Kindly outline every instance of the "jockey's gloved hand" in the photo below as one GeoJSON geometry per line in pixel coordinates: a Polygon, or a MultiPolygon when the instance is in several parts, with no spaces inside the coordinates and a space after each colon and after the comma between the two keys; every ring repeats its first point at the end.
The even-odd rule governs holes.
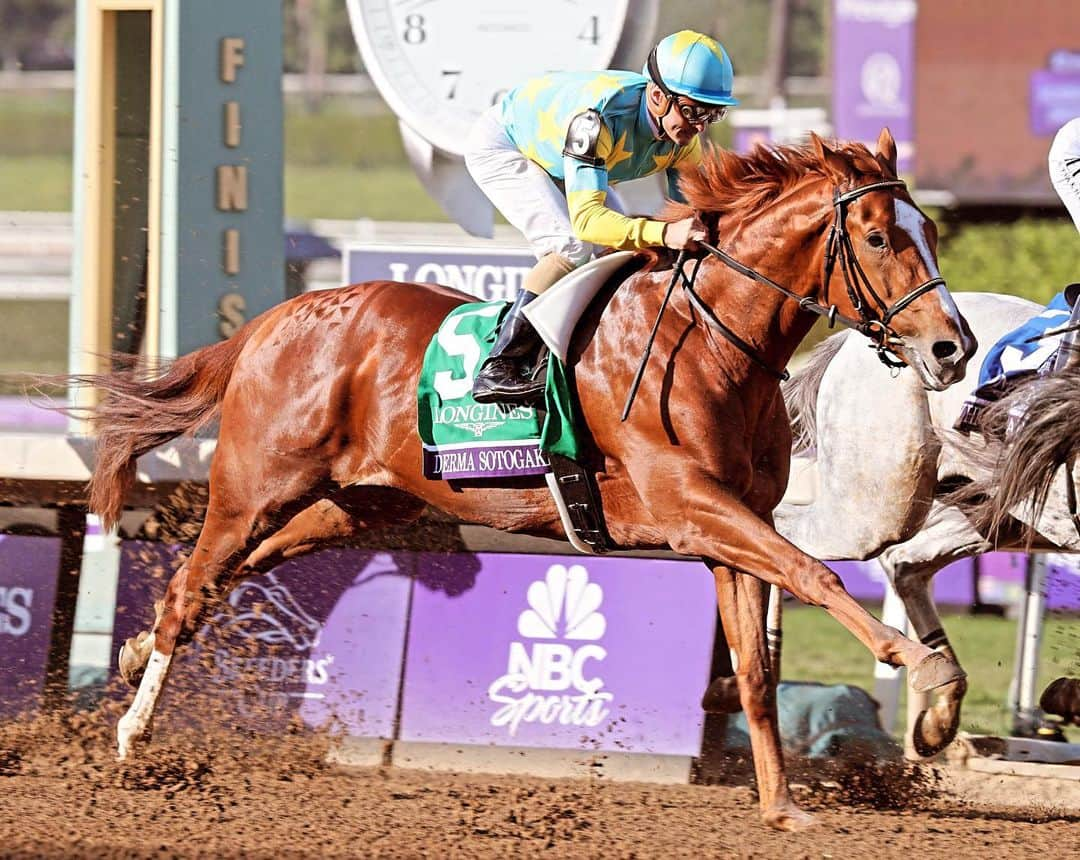
{"type": "Polygon", "coordinates": [[[707,232],[704,225],[696,215],[679,221],[670,222],[665,226],[663,234],[663,242],[666,247],[676,250],[695,250],[698,242],[707,239],[707,232]]]}

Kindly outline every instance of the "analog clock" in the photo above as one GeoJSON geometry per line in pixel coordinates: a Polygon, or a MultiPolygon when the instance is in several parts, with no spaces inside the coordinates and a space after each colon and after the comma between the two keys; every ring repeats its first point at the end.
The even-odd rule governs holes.
{"type": "Polygon", "coordinates": [[[506,91],[530,77],[553,71],[609,68],[624,35],[631,0],[420,0],[348,0],[351,23],[367,70],[386,101],[405,125],[445,153],[461,156],[473,121],[489,106],[499,100],[506,91]]]}

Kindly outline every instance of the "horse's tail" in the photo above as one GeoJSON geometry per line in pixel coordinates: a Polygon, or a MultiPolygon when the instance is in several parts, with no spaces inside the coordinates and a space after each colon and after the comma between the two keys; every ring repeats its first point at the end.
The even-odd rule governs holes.
{"type": "Polygon", "coordinates": [[[817,441],[816,412],[816,402],[822,379],[828,367],[845,340],[845,332],[840,332],[826,339],[814,348],[805,364],[787,381],[782,384],[782,392],[789,415],[793,436],[793,453],[799,453],[814,448],[817,441]]]}
{"type": "Polygon", "coordinates": [[[147,374],[158,368],[153,363],[128,361],[129,367],[111,373],[73,375],[59,379],[71,385],[95,387],[104,391],[106,395],[98,406],[74,410],[79,417],[88,418],[97,434],[94,470],[89,482],[89,510],[101,517],[104,527],[116,526],[122,511],[123,501],[135,479],[137,458],[154,448],[180,435],[193,432],[208,422],[216,415],[240,353],[253,331],[249,323],[229,339],[197,350],[173,360],[161,375],[151,378],[147,374]]]}
{"type": "Polygon", "coordinates": [[[1043,513],[1053,481],[1059,469],[1080,455],[1080,367],[1034,378],[1020,385],[1011,393],[987,407],[979,418],[979,430],[985,439],[996,440],[977,448],[967,439],[959,448],[975,467],[978,478],[947,494],[945,502],[962,507],[976,527],[991,535],[995,535],[1017,509],[1031,515],[1029,523],[1036,524],[1043,513]]]}

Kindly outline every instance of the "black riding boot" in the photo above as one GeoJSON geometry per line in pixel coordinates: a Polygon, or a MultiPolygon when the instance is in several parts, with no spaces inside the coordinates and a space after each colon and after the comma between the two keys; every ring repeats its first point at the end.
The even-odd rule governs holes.
{"type": "Polygon", "coordinates": [[[521,290],[503,320],[495,344],[475,379],[472,392],[475,401],[482,403],[496,402],[530,405],[538,401],[544,392],[545,378],[533,379],[526,371],[528,360],[536,355],[543,342],[531,324],[522,313],[523,309],[536,295],[526,290],[521,290]]]}

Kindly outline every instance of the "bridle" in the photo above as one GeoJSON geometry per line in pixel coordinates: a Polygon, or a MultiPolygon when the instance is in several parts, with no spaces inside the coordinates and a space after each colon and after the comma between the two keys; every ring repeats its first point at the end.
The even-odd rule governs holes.
{"type": "MultiPolygon", "coordinates": [[[[830,329],[838,323],[861,333],[871,340],[881,362],[892,369],[907,366],[894,351],[894,345],[901,339],[888,323],[924,294],[946,283],[942,277],[931,278],[913,289],[890,306],[876,293],[858,260],[846,225],[847,207],[850,202],[871,192],[891,188],[907,188],[904,181],[897,179],[871,183],[846,191],[835,189],[833,196],[834,216],[826,244],[822,289],[826,303],[833,274],[839,264],[849,299],[859,315],[858,319],[839,314],[836,304],[823,304],[812,297],[800,296],[752,268],[743,264],[719,248],[703,241],[697,243],[734,271],[775,290],[798,303],[800,309],[827,319],[830,329]],[[872,315],[868,299],[877,306],[872,315]]],[[[620,419],[627,420],[664,312],[676,284],[681,280],[692,305],[712,327],[750,358],[752,362],[777,379],[786,380],[790,377],[786,370],[776,370],[759,356],[754,348],[723,323],[695,290],[696,279],[704,258],[697,257],[692,273],[688,276],[682,269],[688,255],[685,250],[679,253],[672,278],[649,336],[620,419]]]]}
{"type": "MultiPolygon", "coordinates": [[[[719,248],[703,241],[698,243],[712,255],[736,272],[776,290],[799,304],[800,309],[827,319],[830,329],[838,323],[861,333],[872,341],[879,358],[887,367],[898,368],[906,365],[893,350],[894,345],[900,338],[889,324],[894,318],[924,294],[947,283],[940,277],[931,278],[913,289],[890,306],[876,293],[859,261],[846,226],[847,207],[850,202],[872,192],[889,188],[907,188],[904,181],[897,179],[871,183],[843,192],[836,188],[833,195],[834,217],[826,242],[822,289],[826,303],[833,274],[839,267],[849,299],[859,316],[855,319],[839,313],[835,304],[823,304],[812,297],[802,297],[757,271],[741,263],[719,248]]],[[[682,276],[684,285],[693,305],[728,339],[776,376],[787,379],[786,373],[769,368],[740,340],[732,338],[733,333],[723,324],[693,288],[701,261],[700,257],[690,277],[682,276]]]]}

